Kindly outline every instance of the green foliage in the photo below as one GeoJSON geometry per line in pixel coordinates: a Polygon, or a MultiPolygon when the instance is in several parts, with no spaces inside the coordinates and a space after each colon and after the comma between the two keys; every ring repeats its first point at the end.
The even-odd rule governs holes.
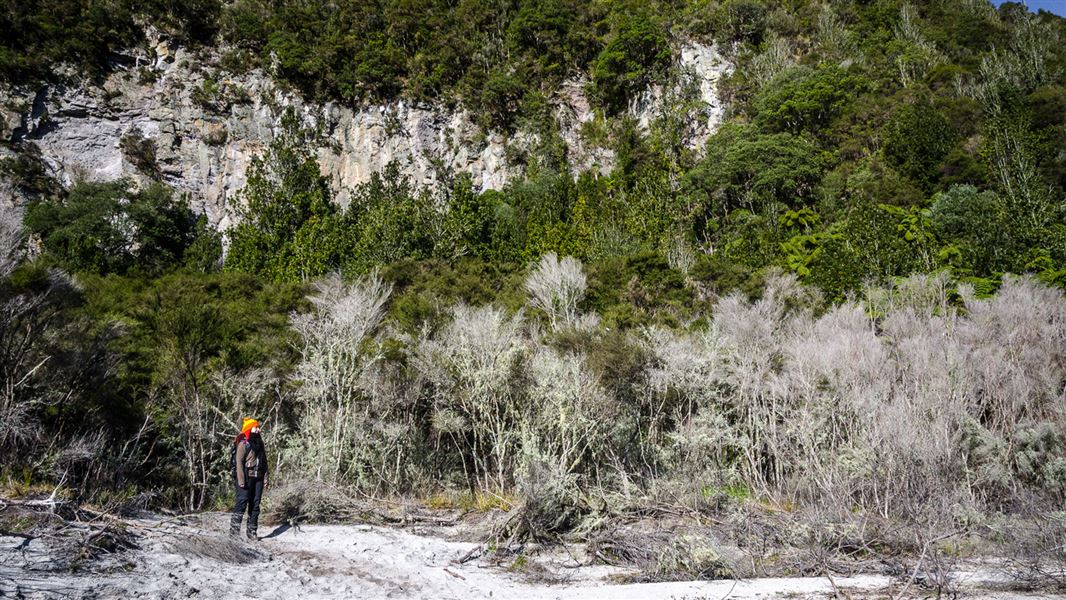
{"type": "Polygon", "coordinates": [[[136,272],[148,274],[157,273],[181,264],[186,251],[196,240],[196,219],[183,198],[175,198],[170,190],[156,183],[141,191],[132,191],[126,182],[113,183],[82,183],[75,186],[65,198],[42,200],[32,203],[25,216],[25,225],[31,233],[40,236],[45,254],[68,271],[100,274],[136,272]]]}
{"type": "Polygon", "coordinates": [[[650,82],[668,64],[670,53],[666,38],[658,24],[648,15],[637,15],[623,18],[617,26],[616,31],[593,63],[590,74],[597,95],[610,112],[617,113],[624,109],[636,93],[644,89],[650,82]]]}
{"type": "Polygon", "coordinates": [[[143,23],[149,23],[185,43],[206,43],[213,38],[220,5],[219,0],[151,0],[144,2],[137,0],[43,0],[27,4],[6,0],[0,5],[0,31],[8,32],[0,37],[0,79],[9,83],[57,79],[55,65],[68,64],[78,76],[98,77],[111,69],[115,52],[132,48],[144,38],[143,23]]]}
{"type": "Polygon", "coordinates": [[[144,137],[139,130],[135,130],[121,137],[119,146],[125,158],[133,164],[138,170],[147,175],[159,177],[159,166],[157,160],[155,141],[144,137]]]}
{"type": "Polygon", "coordinates": [[[925,99],[912,104],[908,104],[898,109],[886,126],[883,145],[885,157],[904,174],[928,189],[939,176],[939,170],[945,158],[955,143],[956,134],[950,123],[944,115],[925,99]]]}
{"type": "Polygon", "coordinates": [[[206,216],[201,215],[196,221],[194,238],[192,242],[186,249],[184,255],[185,266],[194,272],[208,273],[219,270],[222,265],[223,248],[222,241],[222,236],[214,226],[210,224],[206,216]]]}
{"type": "Polygon", "coordinates": [[[307,310],[302,287],[289,284],[271,284],[248,274],[218,272],[207,274],[176,272],[155,279],[143,280],[111,276],[86,278],[82,313],[96,322],[118,321],[127,329],[128,335],[115,340],[115,349],[127,357],[126,362],[131,368],[123,373],[120,384],[132,386],[131,393],[137,396],[146,392],[141,386],[152,380],[168,344],[172,342],[198,355],[197,361],[217,361],[211,368],[239,369],[288,361],[288,314],[295,310],[307,310]]]}
{"type": "Polygon", "coordinates": [[[690,318],[699,307],[693,289],[686,285],[683,275],[669,268],[664,257],[653,253],[641,253],[624,259],[603,261],[589,268],[589,285],[586,303],[588,309],[601,315],[603,325],[610,329],[627,329],[653,323],[676,326],[690,318]]]}
{"type": "Polygon", "coordinates": [[[268,2],[264,0],[240,0],[225,7],[222,17],[222,35],[228,42],[258,54],[261,62],[276,64],[277,76],[312,98],[353,103],[391,100],[402,93],[418,101],[461,100],[481,117],[482,125],[510,130],[526,97],[545,88],[553,88],[578,69],[586,66],[600,49],[597,26],[603,18],[602,7],[568,0],[529,0],[503,5],[485,0],[414,2],[407,0],[384,0],[373,2],[340,2],[323,5],[295,0],[268,2]]]}
{"type": "Polygon", "coordinates": [[[129,4],[124,2],[95,2],[91,0],[68,1],[64,0],[46,1],[25,5],[7,0],[0,12],[0,31],[8,32],[0,43],[0,75],[8,82],[30,79],[43,79],[51,76],[50,69],[55,62],[66,61],[83,66],[95,75],[105,71],[110,52],[118,47],[130,45],[140,38],[140,33],[135,26],[129,4]]]}
{"type": "Polygon", "coordinates": [[[130,4],[150,20],[154,26],[173,37],[176,41],[186,44],[208,44],[213,43],[219,30],[218,21],[224,3],[220,0],[139,0],[130,4]]]}
{"type": "Polygon", "coordinates": [[[810,138],[786,133],[763,134],[748,126],[730,125],[724,127],[707,142],[707,156],[685,175],[684,188],[713,218],[720,218],[736,208],[746,208],[757,213],[770,203],[777,202],[790,206],[797,206],[811,196],[815,185],[821,177],[826,158],[824,154],[810,138]]]}
{"type": "Polygon", "coordinates": [[[582,7],[562,0],[536,0],[521,3],[507,29],[506,40],[509,51],[516,56],[521,56],[529,62],[533,76],[540,80],[560,80],[567,75],[574,66],[585,62],[596,44],[594,33],[590,24],[582,19],[582,7]]]}
{"type": "Polygon", "coordinates": [[[388,165],[383,173],[373,173],[369,182],[361,185],[354,191],[345,220],[350,226],[354,243],[350,254],[346,259],[345,269],[354,272],[365,272],[376,266],[398,261],[407,258],[426,258],[432,254],[435,240],[434,229],[438,221],[428,191],[414,189],[408,178],[400,173],[398,164],[394,162],[388,165]]]}
{"type": "Polygon", "coordinates": [[[61,191],[61,187],[56,180],[51,177],[41,154],[40,148],[35,144],[30,143],[14,145],[15,155],[0,159],[0,175],[7,179],[15,189],[27,197],[38,197],[44,195],[58,195],[61,191]]]}
{"type": "Polygon", "coordinates": [[[342,225],[327,179],[320,172],[309,141],[313,133],[301,127],[294,113],[290,109],[282,119],[281,130],[264,155],[254,160],[249,172],[247,184],[239,196],[238,213],[241,220],[229,233],[231,244],[225,266],[227,270],[257,274],[276,281],[298,281],[326,273],[339,267],[345,244],[342,225]]]}
{"type": "Polygon", "coordinates": [[[1033,128],[1038,130],[1050,127],[1059,127],[1066,124],[1066,87],[1059,85],[1051,85],[1038,88],[1026,97],[1026,103],[1030,109],[1033,128]]]}
{"type": "Polygon", "coordinates": [[[725,0],[718,5],[712,19],[716,31],[724,41],[747,41],[757,45],[761,40],[766,28],[768,7],[765,3],[759,0],[725,0]]]}
{"type": "Polygon", "coordinates": [[[887,205],[882,205],[878,207],[899,219],[896,229],[907,242],[924,243],[932,241],[932,234],[930,230],[930,210],[925,208],[913,207],[906,209],[897,206],[887,205]]]}
{"type": "Polygon", "coordinates": [[[955,186],[934,196],[930,212],[932,223],[940,238],[952,240],[952,247],[960,254],[954,262],[954,267],[983,274],[1002,272],[1009,261],[1010,249],[1005,246],[1004,241],[1006,214],[1002,199],[992,191],[981,192],[973,186],[955,186]]]}
{"type": "Polygon", "coordinates": [[[394,293],[389,305],[389,317],[400,329],[413,335],[421,333],[425,327],[435,328],[445,321],[444,308],[459,302],[477,306],[496,303],[518,310],[525,300],[520,288],[525,266],[477,259],[465,258],[448,261],[437,259],[398,261],[384,267],[381,272],[382,278],[394,286],[394,293]]]}
{"type": "Polygon", "coordinates": [[[565,175],[544,175],[535,179],[508,186],[505,191],[506,205],[510,210],[510,229],[499,232],[511,238],[508,245],[513,247],[516,259],[526,262],[534,261],[542,254],[554,251],[563,255],[574,254],[575,233],[571,219],[573,209],[577,194],[577,189],[572,179],[565,175]]]}
{"type": "Polygon", "coordinates": [[[748,210],[740,209],[735,210],[724,218],[719,225],[720,230],[712,239],[721,244],[721,252],[726,260],[740,265],[749,270],[757,270],[770,265],[780,265],[787,264],[787,255],[782,254],[784,246],[795,233],[792,229],[783,227],[779,212],[780,206],[767,207],[760,213],[753,213],[748,210]]]}
{"type": "Polygon", "coordinates": [[[832,226],[828,233],[819,239],[818,254],[809,263],[808,282],[822,289],[830,300],[841,300],[850,292],[858,291],[867,282],[931,271],[938,267],[936,247],[929,210],[918,207],[903,208],[886,205],[873,205],[862,203],[850,208],[846,218],[832,226]]]}
{"type": "Polygon", "coordinates": [[[485,258],[491,256],[493,249],[493,231],[495,224],[496,213],[495,194],[480,194],[475,191],[470,176],[464,175],[454,181],[447,197],[447,205],[441,219],[433,253],[443,258],[456,258],[470,256],[485,258]]]}
{"type": "Polygon", "coordinates": [[[839,234],[824,232],[796,235],[781,244],[782,251],[785,255],[785,262],[788,269],[802,278],[811,275],[811,266],[819,257],[827,241],[839,239],[839,234]]]}
{"type": "MultiPolygon", "coordinates": [[[[298,2],[286,2],[273,9],[255,0],[235,5],[229,10],[243,13],[231,18],[245,27],[253,27],[244,22],[263,14],[263,23],[255,28],[268,34],[262,38],[249,40],[251,44],[261,45],[263,56],[277,56],[278,74],[312,97],[319,98],[335,97],[352,102],[361,99],[364,93],[373,97],[386,97],[397,92],[397,83],[404,75],[402,56],[396,47],[376,29],[381,23],[381,14],[374,15],[373,6],[356,3],[329,6],[298,2]]],[[[227,37],[238,43],[244,42],[229,31],[227,37]]]]}
{"type": "Polygon", "coordinates": [[[755,124],[770,131],[787,131],[798,134],[805,131],[817,136],[837,117],[858,94],[864,92],[865,82],[860,78],[839,67],[822,65],[814,69],[797,68],[786,71],[770,82],[752,102],[755,113],[755,124]]]}

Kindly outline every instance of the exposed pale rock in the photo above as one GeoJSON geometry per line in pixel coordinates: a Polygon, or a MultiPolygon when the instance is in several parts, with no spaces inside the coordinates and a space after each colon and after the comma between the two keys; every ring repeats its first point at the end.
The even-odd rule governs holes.
{"type": "MultiPolygon", "coordinates": [[[[443,170],[469,173],[477,189],[498,189],[522,172],[522,165],[511,163],[509,148],[528,149],[536,144],[536,136],[522,131],[508,139],[497,132],[482,133],[465,111],[413,106],[405,101],[359,109],[330,104],[316,105],[280,89],[261,71],[216,82],[217,95],[197,93],[213,69],[199,65],[199,59],[182,47],[158,40],[149,55],[134,57],[137,68],[113,73],[102,86],[48,87],[26,93],[0,91],[0,136],[6,141],[36,142],[46,162],[65,186],[79,180],[145,179],[122,152],[120,142],[127,135],[139,135],[154,142],[160,171],[165,182],[189,194],[193,205],[222,229],[232,224],[232,208],[253,158],[261,154],[272,140],[282,112],[291,106],[306,123],[324,132],[317,158],[344,203],[351,189],[394,160],[418,185],[438,183],[443,170]]],[[[582,126],[596,118],[585,91],[586,81],[564,83],[555,100],[555,113],[573,170],[611,169],[613,152],[590,143],[581,136],[582,126]]],[[[694,80],[704,107],[692,120],[685,139],[690,147],[700,147],[722,119],[723,109],[716,92],[717,79],[731,68],[713,46],[686,45],[677,52],[681,66],[694,80]]],[[[657,116],[664,90],[654,89],[631,109],[645,127],[657,116]]]]}

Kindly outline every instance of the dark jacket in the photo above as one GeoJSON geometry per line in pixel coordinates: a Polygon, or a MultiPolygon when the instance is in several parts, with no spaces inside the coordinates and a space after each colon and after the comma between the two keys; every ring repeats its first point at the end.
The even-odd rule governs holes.
{"type": "Polygon", "coordinates": [[[249,479],[259,479],[266,480],[268,472],[268,464],[264,444],[260,441],[249,441],[242,436],[236,443],[236,475],[238,486],[243,487],[249,479]]]}

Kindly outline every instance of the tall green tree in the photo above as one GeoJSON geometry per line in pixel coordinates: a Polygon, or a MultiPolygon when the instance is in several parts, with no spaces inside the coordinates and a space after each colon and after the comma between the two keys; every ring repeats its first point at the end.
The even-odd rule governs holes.
{"type": "Polygon", "coordinates": [[[240,193],[236,210],[241,221],[229,232],[230,246],[224,269],[257,274],[275,281],[298,281],[321,275],[339,267],[344,245],[343,225],[327,179],[321,173],[313,151],[315,133],[303,127],[292,109],[283,116],[279,133],[264,154],[253,161],[245,188],[240,193]]]}
{"type": "Polygon", "coordinates": [[[670,50],[665,36],[658,22],[649,15],[634,15],[622,17],[616,31],[591,66],[591,78],[594,84],[596,93],[603,104],[611,113],[617,113],[625,109],[629,101],[667,67],[670,59],[670,50]]]}
{"type": "Polygon", "coordinates": [[[912,104],[908,104],[897,109],[885,129],[883,146],[885,156],[897,169],[928,190],[939,177],[939,169],[947,155],[955,145],[957,135],[946,117],[925,98],[912,104]]]}
{"type": "Polygon", "coordinates": [[[140,191],[132,190],[127,181],[107,183],[79,183],[65,197],[53,198],[32,203],[25,216],[26,229],[40,237],[46,255],[71,272],[84,272],[101,274],[136,272],[152,275],[180,264],[186,251],[196,239],[197,220],[184,198],[174,196],[172,191],[160,184],[153,184],[140,191]]]}
{"type": "Polygon", "coordinates": [[[786,71],[772,80],[753,102],[756,113],[755,123],[770,131],[808,132],[817,135],[837,117],[866,85],[864,80],[837,66],[820,66],[815,69],[797,68],[786,71]]]}

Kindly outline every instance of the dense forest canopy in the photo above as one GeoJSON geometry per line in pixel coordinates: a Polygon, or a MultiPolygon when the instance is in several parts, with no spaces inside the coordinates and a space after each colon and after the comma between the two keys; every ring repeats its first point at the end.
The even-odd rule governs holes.
{"type": "Polygon", "coordinates": [[[355,105],[406,99],[428,105],[457,104],[469,109],[486,129],[533,130],[541,141],[525,160],[527,176],[498,191],[476,194],[459,174],[439,190],[409,189],[397,173],[385,172],[354,194],[359,199],[345,215],[308,162],[304,174],[294,172],[296,155],[314,153],[306,135],[293,130],[257,164],[243,199],[260,221],[284,217],[284,224],[248,221],[232,233],[236,248],[227,267],[294,282],[341,268],[355,273],[399,259],[476,257],[521,266],[550,250],[593,261],[675,251],[718,269],[756,271],[772,264],[793,271],[838,299],[870,279],[946,268],[986,289],[1004,273],[1036,272],[1049,281],[1061,281],[1066,258],[1062,199],[1066,176],[1062,34],[1065,21],[1048,13],[1032,14],[1016,3],[995,8],[977,0],[830,2],[735,0],[695,2],[397,2],[201,1],[156,4],[80,0],[5,9],[4,36],[0,67],[4,80],[20,83],[106,74],[143,37],[145,25],[158,28],[181,43],[223,53],[222,66],[236,71],[261,68],[310,99],[355,105]],[[719,90],[731,103],[726,125],[697,152],[684,147],[676,132],[692,114],[682,101],[643,131],[626,116],[626,106],[650,85],[675,85],[679,74],[671,54],[687,39],[717,43],[731,54],[737,67],[719,90]],[[603,116],[583,132],[614,152],[617,166],[609,176],[572,173],[548,105],[563,80],[583,80],[603,116]],[[441,227],[436,212],[450,215],[441,227]]]}
{"type": "MultiPolygon", "coordinates": [[[[316,162],[317,131],[281,110],[275,140],[250,167],[235,227],[217,233],[182,195],[161,184],[77,182],[67,190],[50,179],[29,140],[0,162],[0,173],[32,201],[0,219],[0,453],[0,475],[25,486],[54,480],[95,498],[137,499],[189,509],[208,507],[226,493],[225,444],[237,414],[258,414],[270,423],[291,473],[380,494],[465,489],[549,499],[532,519],[561,514],[548,528],[565,530],[590,511],[589,488],[626,497],[681,489],[730,502],[754,496],[831,504],[843,515],[872,511],[918,520],[924,507],[971,506],[980,513],[1061,505],[1066,483],[1066,431],[1062,413],[1066,264],[1066,19],[1008,2],[997,8],[983,0],[665,0],[653,2],[545,0],[214,1],[6,0],[0,13],[0,77],[9,87],[102,78],[118,68],[151,28],[239,73],[256,68],[310,100],[356,106],[400,100],[469,110],[484,131],[535,133],[521,176],[498,190],[479,191],[464,173],[446,173],[438,187],[418,188],[393,164],[350,192],[344,207],[316,162]],[[702,148],[688,148],[677,132],[692,115],[675,54],[688,41],[717,45],[736,66],[719,86],[729,114],[702,148]],[[586,86],[598,116],[581,134],[614,153],[611,173],[574,172],[549,106],[567,80],[586,86]],[[679,91],[679,99],[644,128],[633,117],[630,105],[652,86],[679,91]],[[546,472],[558,487],[533,485],[546,472]]],[[[151,147],[129,142],[151,175],[151,147]]]]}

